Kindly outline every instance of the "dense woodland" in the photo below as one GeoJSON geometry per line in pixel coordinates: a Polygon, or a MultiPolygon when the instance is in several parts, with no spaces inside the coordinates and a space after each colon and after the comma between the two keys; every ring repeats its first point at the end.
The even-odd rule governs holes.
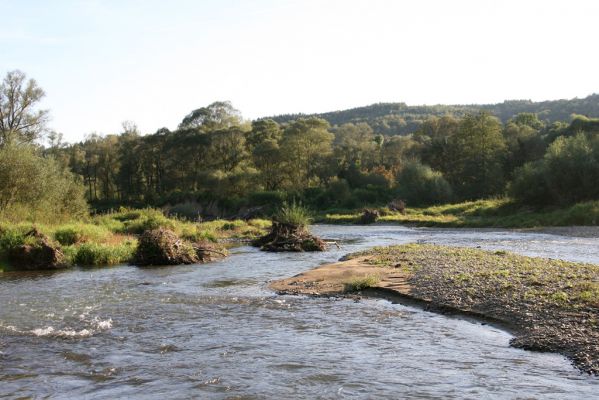
{"type": "Polygon", "coordinates": [[[102,136],[93,133],[80,143],[62,143],[60,134],[52,132],[46,135],[46,146],[38,145],[46,127],[46,111],[33,111],[31,107],[44,95],[36,83],[17,71],[8,73],[0,89],[0,213],[24,207],[47,210],[50,205],[62,213],[80,209],[83,196],[98,210],[121,206],[166,206],[183,215],[230,216],[253,207],[274,207],[286,200],[295,199],[314,209],[351,209],[383,204],[398,197],[413,206],[483,198],[510,196],[523,205],[538,207],[560,206],[599,198],[599,121],[580,114],[599,116],[599,96],[556,102],[507,102],[494,106],[455,106],[409,107],[402,104],[384,104],[316,116],[290,116],[248,121],[229,102],[216,102],[185,114],[176,130],[163,128],[151,134],[142,134],[131,121],[124,123],[121,132],[102,136]]]}

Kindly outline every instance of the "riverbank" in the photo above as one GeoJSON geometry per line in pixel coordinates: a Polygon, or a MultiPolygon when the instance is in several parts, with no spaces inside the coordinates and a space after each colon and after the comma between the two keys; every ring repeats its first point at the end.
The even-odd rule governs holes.
{"type": "MultiPolygon", "coordinates": [[[[472,228],[489,227],[512,228],[529,228],[563,226],[599,226],[599,201],[594,201],[576,204],[569,207],[557,209],[536,210],[524,208],[515,204],[509,199],[499,199],[497,200],[483,200],[419,208],[406,208],[405,213],[395,212],[384,208],[378,209],[380,216],[377,223],[390,223],[414,226],[433,227],[468,227],[472,228]]],[[[362,215],[361,211],[351,212],[329,213],[319,216],[318,222],[334,224],[359,224],[362,215]]]]}
{"type": "Polygon", "coordinates": [[[58,224],[36,224],[28,222],[16,223],[0,221],[0,271],[19,268],[15,265],[9,265],[7,255],[11,248],[29,243],[31,239],[26,236],[33,228],[50,239],[54,245],[59,246],[65,257],[65,265],[94,266],[105,266],[130,263],[137,247],[139,235],[148,230],[163,228],[171,230],[182,239],[192,243],[208,241],[212,243],[250,240],[264,234],[270,225],[270,221],[257,219],[247,221],[239,220],[230,221],[222,220],[195,223],[172,217],[167,217],[158,209],[123,209],[118,211],[90,217],[84,220],[58,224]]]}
{"type": "Polygon", "coordinates": [[[511,342],[512,346],[530,350],[557,352],[568,356],[580,370],[599,376],[599,266],[595,265],[521,256],[502,251],[492,252],[474,249],[412,244],[378,248],[347,256],[345,261],[325,265],[290,278],[271,283],[270,288],[281,294],[302,294],[314,296],[343,296],[368,293],[385,297],[393,295],[411,303],[415,302],[433,310],[454,312],[498,322],[510,328],[515,336],[511,342]]]}

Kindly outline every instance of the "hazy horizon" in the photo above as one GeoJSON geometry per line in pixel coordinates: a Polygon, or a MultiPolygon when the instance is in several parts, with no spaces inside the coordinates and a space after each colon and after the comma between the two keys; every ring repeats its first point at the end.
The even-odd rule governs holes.
{"type": "Polygon", "coordinates": [[[166,3],[158,1],[55,1],[50,8],[44,1],[0,1],[0,9],[10,17],[0,28],[0,73],[18,68],[37,81],[47,94],[41,106],[51,110],[51,128],[63,133],[69,142],[78,141],[91,132],[118,133],[124,120],[134,121],[143,133],[151,133],[162,127],[173,129],[189,111],[219,100],[229,100],[248,119],[284,114],[329,112],[373,104],[403,102],[409,105],[461,104],[494,104],[509,100],[539,101],[580,98],[599,92],[599,76],[594,72],[599,56],[593,50],[595,16],[599,15],[599,3],[580,0],[566,3],[556,1],[502,2],[462,0],[448,4],[442,1],[285,1],[263,0],[248,4],[240,1],[198,2],[187,0],[166,3]]]}

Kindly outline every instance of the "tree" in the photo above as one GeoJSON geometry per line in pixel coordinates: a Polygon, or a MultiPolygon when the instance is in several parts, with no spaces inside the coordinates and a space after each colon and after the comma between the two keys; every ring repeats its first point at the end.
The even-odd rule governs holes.
{"type": "Polygon", "coordinates": [[[238,126],[242,124],[242,120],[241,113],[233,107],[231,103],[227,101],[218,101],[220,102],[215,102],[206,107],[203,107],[192,111],[183,119],[179,126],[179,129],[197,129],[203,132],[207,132],[220,129],[226,129],[234,126],[238,126]]]}
{"type": "Polygon", "coordinates": [[[286,162],[288,176],[294,190],[308,188],[314,179],[319,177],[319,173],[323,164],[332,153],[332,143],[335,136],[328,131],[329,125],[325,120],[317,118],[309,118],[295,121],[286,127],[281,144],[281,149],[282,155],[286,162]]]}
{"type": "Polygon", "coordinates": [[[38,154],[32,146],[17,146],[13,144],[8,144],[0,149],[0,215],[9,218],[14,218],[42,219],[46,221],[52,221],[74,217],[81,217],[87,213],[87,204],[84,197],[84,188],[74,177],[72,173],[64,170],[51,158],[43,157],[38,154]]]}
{"type": "Polygon", "coordinates": [[[412,161],[407,163],[397,177],[399,187],[398,192],[399,196],[411,205],[426,205],[450,202],[452,198],[452,191],[450,186],[439,171],[434,171],[428,166],[420,164],[419,162],[412,161]]]}
{"type": "Polygon", "coordinates": [[[457,132],[450,138],[448,155],[449,163],[445,174],[457,194],[465,199],[475,199],[500,194],[504,187],[503,164],[506,147],[499,120],[488,113],[482,112],[475,115],[467,115],[460,122],[457,132]]]}
{"type": "Polygon", "coordinates": [[[354,123],[346,123],[334,130],[335,137],[334,144],[336,157],[342,169],[346,169],[353,164],[367,167],[372,166],[375,155],[375,150],[377,146],[372,128],[368,125],[364,123],[352,124],[354,123]]]}
{"type": "Polygon", "coordinates": [[[35,109],[37,105],[44,96],[44,92],[33,79],[26,80],[26,75],[20,71],[17,70],[8,72],[0,87],[0,147],[12,142],[17,144],[30,143],[40,138],[45,129],[48,118],[48,111],[35,109]]]}

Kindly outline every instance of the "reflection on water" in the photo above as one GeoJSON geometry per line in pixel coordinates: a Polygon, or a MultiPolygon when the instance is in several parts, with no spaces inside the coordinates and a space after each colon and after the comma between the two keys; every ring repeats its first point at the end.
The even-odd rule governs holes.
{"type": "Polygon", "coordinates": [[[384,226],[366,227],[316,226],[314,232],[341,243],[341,248],[324,253],[301,254],[261,253],[249,247],[236,248],[230,258],[208,265],[140,269],[128,266],[92,270],[78,269],[49,274],[23,273],[3,274],[0,279],[0,397],[98,398],[133,397],[161,398],[402,398],[593,398],[599,389],[599,379],[578,374],[562,356],[527,352],[508,347],[509,335],[497,329],[378,300],[354,301],[277,296],[264,287],[268,280],[294,275],[312,266],[336,260],[344,254],[377,245],[412,242],[423,242],[510,250],[533,255],[599,263],[599,240],[507,231],[416,229],[384,226]]]}

